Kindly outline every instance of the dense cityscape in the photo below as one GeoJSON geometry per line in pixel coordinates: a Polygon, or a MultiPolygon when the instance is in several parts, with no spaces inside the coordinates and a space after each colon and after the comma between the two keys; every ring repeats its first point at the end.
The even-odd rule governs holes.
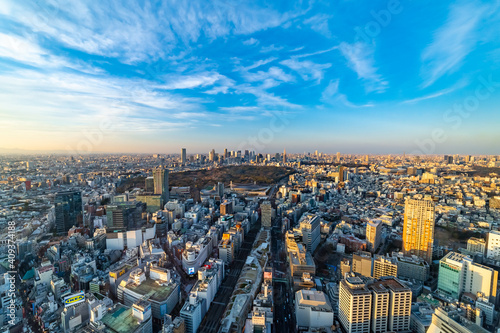
{"type": "Polygon", "coordinates": [[[0,333],[500,333],[500,0],[358,0],[0,0],[0,333]]]}
{"type": "Polygon", "coordinates": [[[191,154],[182,148],[179,154],[125,155],[5,155],[0,158],[1,295],[2,332],[167,332],[172,333],[225,332],[497,332],[498,328],[498,271],[500,267],[500,156],[455,155],[435,156],[325,154],[320,152],[297,154],[263,154],[252,151],[211,151],[207,154],[191,154]],[[192,178],[192,185],[175,186],[185,172],[222,175],[229,169],[236,179],[202,184],[192,178]],[[242,183],[235,169],[252,176],[251,169],[273,169],[272,177],[242,183]]]}

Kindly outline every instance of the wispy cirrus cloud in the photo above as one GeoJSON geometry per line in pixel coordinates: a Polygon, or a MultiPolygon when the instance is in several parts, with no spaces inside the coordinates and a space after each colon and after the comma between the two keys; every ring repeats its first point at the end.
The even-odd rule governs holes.
{"type": "Polygon", "coordinates": [[[466,79],[462,79],[452,86],[448,88],[440,90],[436,92],[428,94],[423,96],[410,99],[401,102],[401,104],[413,104],[422,101],[437,98],[451,93],[466,86],[467,86],[468,82],[466,79]]]}
{"type": "Polygon", "coordinates": [[[280,64],[284,65],[297,72],[305,81],[314,80],[317,82],[315,83],[320,83],[323,78],[325,70],[331,67],[331,63],[319,64],[308,60],[302,61],[295,59],[288,59],[280,62],[280,64]]]}
{"type": "Polygon", "coordinates": [[[383,92],[388,87],[388,83],[381,75],[377,73],[378,69],[375,65],[374,54],[373,48],[362,42],[357,42],[353,44],[342,42],[339,47],[342,53],[347,60],[350,68],[357,73],[358,77],[364,81],[366,92],[383,92]]]}
{"type": "Polygon", "coordinates": [[[322,93],[321,100],[325,103],[332,105],[339,103],[351,108],[365,107],[369,107],[374,106],[371,104],[357,105],[349,101],[346,95],[339,92],[339,85],[340,79],[331,80],[327,86],[322,93]]]}
{"type": "Polygon", "coordinates": [[[445,74],[451,73],[459,68],[465,58],[474,48],[478,40],[477,29],[478,24],[487,13],[487,7],[477,3],[461,3],[453,5],[446,23],[435,32],[433,42],[422,52],[422,65],[421,72],[424,79],[423,88],[428,87],[445,74]]]}
{"type": "Polygon", "coordinates": [[[317,14],[305,20],[304,19],[304,24],[308,25],[315,31],[325,36],[326,37],[331,37],[331,32],[329,28],[329,21],[332,17],[332,16],[325,14],[317,14]]]}

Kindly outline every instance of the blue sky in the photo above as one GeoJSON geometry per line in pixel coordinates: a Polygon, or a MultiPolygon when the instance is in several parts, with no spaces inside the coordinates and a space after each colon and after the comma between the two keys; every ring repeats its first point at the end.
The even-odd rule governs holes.
{"type": "Polygon", "coordinates": [[[171,1],[140,2],[104,1],[21,1],[8,0],[0,2],[0,147],[9,149],[90,151],[97,152],[178,152],[185,146],[189,153],[206,152],[210,149],[250,149],[262,152],[288,151],[293,152],[313,151],[353,153],[399,153],[436,154],[448,153],[499,154],[500,129],[500,1],[303,1],[299,2],[171,1]]]}

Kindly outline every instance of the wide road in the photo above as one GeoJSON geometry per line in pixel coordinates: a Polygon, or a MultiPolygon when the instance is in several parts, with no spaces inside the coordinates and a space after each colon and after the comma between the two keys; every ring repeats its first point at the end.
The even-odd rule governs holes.
{"type": "Polygon", "coordinates": [[[287,261],[285,248],[284,235],[281,230],[281,218],[277,217],[273,223],[272,234],[272,245],[273,285],[273,293],[274,309],[273,314],[274,318],[274,327],[273,332],[282,333],[290,333],[296,331],[294,310],[293,300],[294,298],[293,287],[291,281],[289,265],[287,261]]]}
{"type": "Polygon", "coordinates": [[[213,301],[210,306],[208,311],[199,327],[198,332],[203,333],[217,333],[219,329],[224,312],[228,304],[237,281],[246,260],[251,251],[254,242],[257,234],[260,229],[260,217],[259,219],[249,233],[247,234],[237,257],[230,267],[230,272],[222,283],[213,301]]]}

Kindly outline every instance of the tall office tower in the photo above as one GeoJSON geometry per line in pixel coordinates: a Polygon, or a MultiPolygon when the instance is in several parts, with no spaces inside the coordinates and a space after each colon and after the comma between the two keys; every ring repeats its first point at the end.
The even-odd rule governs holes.
{"type": "Polygon", "coordinates": [[[160,168],[153,169],[154,190],[154,194],[160,194],[163,198],[164,202],[167,202],[169,199],[169,173],[168,169],[160,168]]]}
{"type": "Polygon", "coordinates": [[[283,158],[283,163],[287,163],[286,149],[284,149],[283,158]]]}
{"type": "Polygon", "coordinates": [[[341,281],[339,291],[339,319],[345,331],[349,333],[367,333],[372,332],[376,333],[409,331],[410,327],[411,303],[412,294],[411,289],[395,278],[386,278],[374,281],[367,284],[360,278],[351,276],[341,281]]]}
{"type": "Polygon", "coordinates": [[[224,159],[227,159],[229,156],[227,148],[225,148],[224,151],[224,159]]]}
{"type": "Polygon", "coordinates": [[[187,163],[186,148],[182,148],[181,151],[181,161],[182,165],[185,165],[187,163]]]}
{"type": "Polygon", "coordinates": [[[337,152],[336,156],[336,160],[338,164],[340,161],[340,152],[337,152]]]}
{"type": "Polygon", "coordinates": [[[82,213],[83,209],[81,191],[66,191],[56,193],[55,198],[55,221],[57,233],[60,235],[67,233],[70,228],[78,223],[82,218],[82,213]]]}
{"type": "Polygon", "coordinates": [[[319,244],[321,239],[321,220],[319,216],[312,214],[308,213],[303,215],[299,221],[299,227],[302,234],[302,242],[306,245],[307,251],[313,253],[319,244]]]}
{"type": "Polygon", "coordinates": [[[375,220],[367,222],[366,233],[367,246],[368,250],[374,253],[380,244],[381,240],[382,224],[380,220],[375,220]]]}
{"type": "Polygon", "coordinates": [[[347,333],[370,333],[370,328],[372,294],[368,289],[362,279],[358,277],[348,277],[340,281],[339,294],[339,320],[347,333]]]}
{"type": "Polygon", "coordinates": [[[209,160],[210,162],[214,162],[215,160],[215,151],[213,148],[209,153],[209,160]]]}
{"type": "Polygon", "coordinates": [[[415,255],[425,260],[429,263],[432,261],[433,244],[434,240],[435,208],[434,203],[430,200],[407,199],[405,206],[404,220],[403,241],[403,251],[405,255],[415,255]]]}
{"type": "Polygon", "coordinates": [[[345,178],[346,178],[345,175],[345,167],[343,166],[339,166],[338,169],[339,179],[339,183],[344,182],[345,178]]]}
{"type": "Polygon", "coordinates": [[[352,271],[356,273],[360,274],[366,277],[371,277],[372,275],[372,257],[370,252],[360,251],[354,254],[353,253],[353,258],[352,271]]]}
{"type": "Polygon", "coordinates": [[[367,155],[365,155],[365,161],[367,164],[369,160],[369,156],[367,155]]]}
{"type": "Polygon", "coordinates": [[[491,268],[473,262],[473,258],[454,252],[450,252],[440,260],[438,280],[438,291],[447,296],[459,300],[463,292],[471,293],[475,295],[479,292],[492,303],[496,302],[498,276],[498,271],[491,268]]]}
{"type": "Polygon", "coordinates": [[[377,279],[384,277],[397,277],[398,271],[397,261],[396,258],[379,256],[373,261],[373,277],[377,279]]]}
{"type": "Polygon", "coordinates": [[[150,176],[145,179],[145,192],[154,192],[154,177],[150,176]]]}

